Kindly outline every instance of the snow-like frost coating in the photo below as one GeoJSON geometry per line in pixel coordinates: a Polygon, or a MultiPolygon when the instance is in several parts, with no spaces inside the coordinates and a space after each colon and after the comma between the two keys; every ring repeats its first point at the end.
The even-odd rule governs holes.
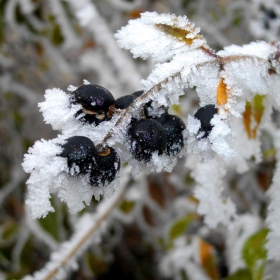
{"type": "Polygon", "coordinates": [[[191,275],[191,280],[208,280],[209,278],[202,269],[199,258],[197,258],[199,250],[199,237],[189,237],[188,239],[185,237],[181,237],[174,241],[174,246],[162,259],[160,265],[160,269],[164,276],[168,277],[172,277],[174,279],[181,279],[181,270],[185,271],[188,276],[191,275]]]}
{"type": "Polygon", "coordinates": [[[217,157],[209,161],[203,163],[192,157],[187,159],[187,166],[192,170],[191,175],[196,181],[197,185],[194,191],[194,195],[199,201],[198,210],[197,208],[198,213],[204,216],[204,222],[211,228],[217,227],[220,223],[224,225],[229,225],[236,216],[236,208],[234,204],[229,197],[227,198],[222,196],[223,188],[223,179],[226,174],[226,168],[225,164],[222,160],[217,157]]]}
{"type": "Polygon", "coordinates": [[[280,254],[279,256],[280,246],[280,232],[279,228],[280,218],[280,203],[279,205],[280,197],[280,187],[279,189],[280,183],[280,132],[278,131],[275,135],[274,139],[274,143],[276,150],[276,155],[277,161],[276,168],[274,172],[273,181],[268,191],[269,196],[271,201],[268,210],[268,214],[266,220],[266,222],[270,230],[267,236],[267,242],[265,246],[268,251],[268,259],[273,260],[280,260],[280,254]]]}
{"type": "Polygon", "coordinates": [[[82,210],[85,206],[90,204],[93,195],[98,201],[101,194],[108,198],[112,196],[114,192],[118,187],[119,183],[119,174],[116,175],[116,179],[110,184],[104,187],[92,187],[89,182],[89,175],[70,176],[67,164],[67,159],[57,155],[62,152],[61,145],[65,143],[64,138],[60,137],[55,139],[47,141],[45,140],[35,142],[34,146],[30,148],[24,158],[23,167],[26,173],[30,173],[30,177],[27,181],[28,191],[28,195],[26,203],[30,208],[32,217],[37,218],[45,217],[48,212],[53,212],[54,208],[51,206],[50,199],[52,193],[57,193],[57,196],[68,205],[69,210],[72,214],[82,210]]]}
{"type": "Polygon", "coordinates": [[[52,89],[47,89],[45,95],[45,101],[38,104],[39,108],[43,115],[44,120],[47,124],[51,124],[54,130],[63,130],[67,126],[73,126],[77,125],[77,121],[74,116],[78,110],[82,109],[82,105],[74,105],[70,106],[69,97],[70,99],[70,94],[67,94],[60,89],[54,88],[52,89]]]}
{"type": "Polygon", "coordinates": [[[185,38],[194,38],[199,33],[199,29],[195,28],[193,24],[188,20],[186,16],[178,16],[167,14],[158,14],[155,12],[146,12],[141,14],[140,18],[136,20],[130,20],[127,26],[121,28],[115,35],[119,46],[130,50],[135,58],[140,57],[144,59],[151,57],[158,62],[164,62],[171,58],[175,55],[193,49],[203,46],[207,47],[206,42],[203,38],[195,38],[190,46],[176,39],[169,35],[169,36],[156,27],[156,24],[164,24],[191,32],[185,38]]]}

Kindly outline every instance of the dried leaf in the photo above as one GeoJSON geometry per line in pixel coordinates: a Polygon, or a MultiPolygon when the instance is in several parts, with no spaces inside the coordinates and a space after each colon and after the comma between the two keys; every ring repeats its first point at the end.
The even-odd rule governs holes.
{"type": "Polygon", "coordinates": [[[217,96],[216,94],[217,104],[220,105],[225,105],[228,101],[229,93],[229,89],[228,91],[227,86],[224,81],[224,78],[222,78],[219,83],[217,90],[217,96]]]}
{"type": "Polygon", "coordinates": [[[202,239],[200,239],[199,242],[199,253],[201,264],[204,270],[211,280],[217,280],[219,279],[218,272],[215,260],[214,251],[214,249],[212,245],[206,242],[202,239]]]}
{"type": "Polygon", "coordinates": [[[156,221],[155,220],[154,216],[150,208],[148,208],[145,204],[142,209],[142,212],[144,219],[148,225],[153,227],[157,225],[156,221]]]}
{"type": "Polygon", "coordinates": [[[131,19],[135,19],[140,18],[142,12],[144,12],[144,10],[140,9],[135,9],[131,11],[130,10],[129,14],[128,14],[131,19]]]}
{"type": "Polygon", "coordinates": [[[148,188],[150,197],[160,206],[163,208],[165,207],[165,194],[162,186],[161,185],[154,182],[149,182],[148,188]]]}
{"type": "Polygon", "coordinates": [[[187,35],[195,31],[193,30],[187,30],[165,24],[160,23],[155,25],[157,28],[166,34],[171,36],[179,41],[183,42],[188,45],[191,45],[194,39],[203,39],[203,37],[199,34],[194,35],[194,37],[192,38],[186,38],[187,35]]]}
{"type": "Polygon", "coordinates": [[[252,100],[251,102],[246,101],[246,105],[245,110],[243,114],[243,123],[249,139],[255,139],[257,134],[257,132],[264,110],[263,102],[264,96],[258,95],[256,95],[252,100]]]}

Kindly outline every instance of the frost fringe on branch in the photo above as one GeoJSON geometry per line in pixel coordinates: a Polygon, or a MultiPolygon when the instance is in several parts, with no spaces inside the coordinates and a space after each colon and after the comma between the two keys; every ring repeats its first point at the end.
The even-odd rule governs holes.
{"type": "MultiPolygon", "coordinates": [[[[107,231],[107,227],[112,217],[112,213],[121,200],[127,187],[127,179],[126,181],[122,181],[121,186],[116,195],[112,199],[103,201],[97,206],[95,213],[92,214],[86,213],[79,218],[76,224],[75,230],[70,240],[67,241],[61,244],[58,250],[52,252],[49,262],[45,264],[43,268],[39,271],[36,271],[33,276],[28,275],[23,278],[23,280],[27,280],[66,279],[69,271],[78,269],[77,260],[84,253],[89,246],[100,244],[102,234],[107,231]]],[[[124,178],[129,178],[126,173],[130,172],[129,167],[125,167],[123,171],[124,178]]]]}
{"type": "MultiPolygon", "coordinates": [[[[214,104],[219,111],[210,122],[213,127],[208,137],[202,138],[198,136],[201,125],[195,118],[189,115],[185,135],[185,152],[188,166],[197,184],[194,194],[199,201],[198,213],[203,215],[205,223],[210,227],[215,227],[220,224],[230,226],[238,216],[235,212],[235,206],[231,199],[223,196],[223,179],[227,172],[227,166],[234,167],[237,172],[245,172],[248,168],[248,160],[254,157],[257,162],[262,160],[260,141],[261,129],[271,122],[272,109],[279,110],[280,106],[279,90],[280,86],[279,43],[275,42],[268,43],[261,41],[242,46],[229,46],[218,52],[211,49],[197,28],[184,16],[179,16],[146,12],[141,14],[141,18],[129,21],[128,25],[122,28],[115,36],[120,47],[131,50],[135,58],[140,57],[144,59],[150,57],[156,62],[155,69],[146,80],[141,81],[144,93],[126,109],[115,111],[111,121],[105,122],[91,130],[88,125],[81,125],[74,116],[80,105],[70,106],[68,94],[59,89],[46,90],[45,101],[39,105],[45,121],[61,132],[58,138],[48,141],[38,141],[25,157],[23,165],[26,172],[32,173],[27,183],[29,195],[27,201],[34,218],[44,217],[50,211],[54,210],[50,204],[49,199],[51,193],[57,193],[61,200],[66,202],[71,212],[76,213],[89,204],[93,195],[98,199],[101,194],[110,198],[118,187],[118,178],[111,184],[100,189],[89,186],[87,177],[69,178],[65,158],[57,157],[60,147],[68,137],[75,135],[85,136],[91,139],[101,152],[106,146],[114,146],[121,156],[121,161],[130,163],[133,173],[171,171],[176,163],[177,158],[154,154],[151,161],[147,164],[136,162],[131,156],[126,141],[126,133],[127,127],[133,117],[138,118],[142,113],[142,109],[147,102],[151,101],[154,117],[161,115],[162,109],[180,103],[180,96],[184,95],[187,88],[195,88],[201,105],[214,104]],[[239,147],[251,147],[243,150],[239,147]]],[[[268,214],[269,227],[273,229],[274,223],[269,216],[280,212],[280,208],[274,198],[273,207],[268,214]]],[[[271,239],[268,244],[269,251],[274,246],[271,239]]],[[[276,229],[272,240],[278,240],[276,229]]],[[[275,254],[269,252],[269,256],[277,258],[275,254]]],[[[75,90],[70,86],[69,91],[75,90]]]]}

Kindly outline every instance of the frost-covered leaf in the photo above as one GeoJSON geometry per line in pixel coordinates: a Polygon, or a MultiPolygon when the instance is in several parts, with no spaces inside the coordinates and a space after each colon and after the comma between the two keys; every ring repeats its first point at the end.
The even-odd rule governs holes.
{"type": "Polygon", "coordinates": [[[155,12],[146,12],[141,14],[141,18],[134,20],[130,20],[127,26],[124,27],[115,34],[117,40],[120,47],[128,49],[132,52],[134,57],[141,57],[144,59],[151,57],[158,62],[163,62],[168,60],[175,55],[195,49],[202,48],[208,49],[205,39],[199,34],[199,29],[195,28],[193,24],[188,20],[186,16],[178,16],[167,14],[158,14],[155,12]]]}

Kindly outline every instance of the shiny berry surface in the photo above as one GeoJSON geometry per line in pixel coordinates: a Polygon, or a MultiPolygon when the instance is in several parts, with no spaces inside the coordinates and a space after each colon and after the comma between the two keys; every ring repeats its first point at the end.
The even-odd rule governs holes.
{"type": "Polygon", "coordinates": [[[73,175],[85,174],[92,170],[92,169],[95,164],[95,158],[98,154],[93,142],[89,138],[81,136],[74,136],[66,139],[66,143],[62,145],[62,152],[59,156],[67,158],[67,162],[70,174],[73,175]]]}
{"type": "Polygon", "coordinates": [[[137,98],[141,96],[144,92],[143,90],[139,90],[141,91],[137,91],[131,94],[132,95],[136,97],[137,98]]]}
{"type": "Polygon", "coordinates": [[[120,158],[117,152],[112,148],[107,148],[106,152],[101,153],[100,152],[96,158],[97,165],[93,168],[90,174],[90,184],[94,187],[106,186],[114,180],[120,168],[120,158]]]}
{"type": "Polygon", "coordinates": [[[90,84],[91,85],[85,85],[80,87],[71,94],[70,103],[73,104],[80,104],[84,108],[78,111],[75,116],[78,120],[84,123],[93,124],[97,125],[104,121],[111,119],[108,114],[110,106],[114,104],[115,100],[113,96],[110,91],[103,87],[102,86],[90,84]]]}
{"type": "Polygon", "coordinates": [[[126,95],[121,97],[117,99],[116,98],[115,104],[115,108],[118,109],[125,109],[131,105],[134,101],[136,98],[135,96],[131,95],[126,95]]]}
{"type": "Polygon", "coordinates": [[[181,118],[175,115],[165,114],[164,114],[160,117],[155,119],[163,126],[163,127],[165,131],[167,139],[166,153],[169,155],[171,154],[174,155],[178,154],[182,149],[184,145],[183,132],[183,131],[186,127],[185,124],[181,118]]]}
{"type": "Polygon", "coordinates": [[[208,136],[211,131],[213,127],[214,126],[210,123],[215,114],[217,114],[218,111],[214,104],[210,104],[208,105],[207,105],[198,109],[194,116],[196,119],[200,120],[201,124],[201,129],[200,127],[199,133],[203,132],[204,134],[199,138],[204,138],[208,137],[208,136]]]}
{"type": "Polygon", "coordinates": [[[131,124],[128,130],[128,136],[130,143],[130,150],[135,159],[139,161],[146,162],[150,161],[153,153],[156,152],[160,155],[163,153],[166,147],[166,136],[165,131],[161,124],[155,120],[149,119],[144,119],[135,122],[131,124]]]}

